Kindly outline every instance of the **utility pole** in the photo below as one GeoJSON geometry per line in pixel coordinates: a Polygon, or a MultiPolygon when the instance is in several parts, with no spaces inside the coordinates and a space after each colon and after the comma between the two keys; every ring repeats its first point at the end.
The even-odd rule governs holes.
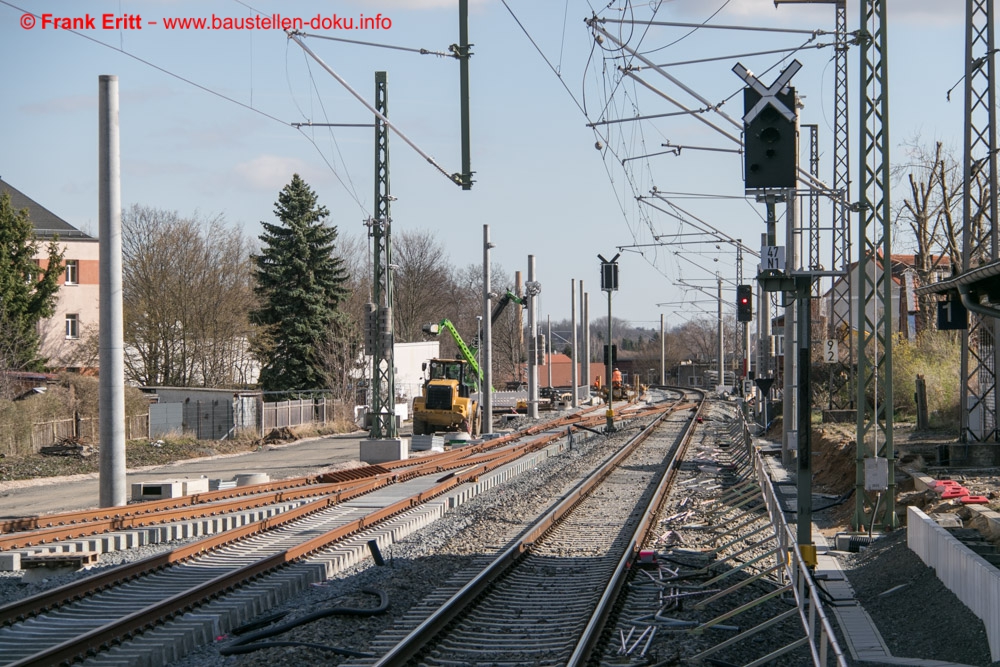
{"type": "Polygon", "coordinates": [[[589,293],[584,293],[583,308],[583,313],[582,317],[583,321],[583,352],[581,359],[583,366],[583,385],[587,387],[587,395],[589,396],[591,381],[591,369],[590,365],[591,353],[590,330],[589,325],[589,293]]]}
{"type": "MultiPolygon", "coordinates": [[[[586,338],[585,330],[587,326],[587,322],[585,318],[585,301],[584,282],[581,278],[579,282],[579,311],[581,320],[579,342],[584,349],[583,354],[574,346],[574,353],[573,362],[575,367],[579,364],[578,384],[585,386],[589,385],[589,369],[587,368],[589,364],[589,358],[585,342],[586,338]]],[[[574,387],[574,396],[576,399],[576,405],[579,405],[578,388],[574,387]]]]}
{"type": "MultiPolygon", "coordinates": [[[[463,190],[471,190],[472,184],[470,133],[470,103],[469,80],[469,61],[472,54],[468,33],[468,0],[459,0],[459,19],[460,25],[459,44],[451,48],[460,62],[460,93],[462,148],[462,172],[459,176],[458,180],[463,190]]],[[[485,319],[489,314],[483,314],[485,319]]]]}
{"type": "Polygon", "coordinates": [[[579,353],[577,341],[576,314],[576,283],[575,279],[571,279],[571,330],[572,328],[571,343],[572,356],[571,363],[571,377],[572,393],[571,406],[575,408],[579,407],[577,392],[578,379],[577,360],[579,353]]]}
{"type": "Polygon", "coordinates": [[[715,391],[721,391],[725,385],[724,366],[724,334],[723,311],[723,302],[722,281],[721,276],[717,271],[716,275],[717,281],[717,296],[718,302],[717,306],[718,312],[718,383],[715,391]]]}
{"type": "Polygon", "coordinates": [[[665,360],[665,317],[662,312],[660,315],[660,339],[661,343],[660,366],[660,385],[666,385],[665,360]]]}
{"type": "Polygon", "coordinates": [[[535,279],[535,255],[528,255],[528,281],[525,287],[528,299],[529,338],[528,371],[528,395],[527,416],[531,419],[538,419],[538,382],[537,361],[538,355],[537,324],[537,304],[536,297],[540,289],[536,289],[538,284],[535,279]]]}
{"type": "MultiPolygon", "coordinates": [[[[784,337],[783,362],[782,423],[783,427],[782,454],[783,465],[791,464],[791,450],[797,448],[797,440],[799,427],[796,406],[796,375],[797,357],[796,334],[797,303],[795,299],[788,299],[785,307],[783,333],[784,337]]],[[[797,228],[796,213],[796,199],[793,191],[788,191],[785,198],[786,212],[786,271],[791,272],[799,267],[796,238],[797,228]]]]}
{"type": "Polygon", "coordinates": [[[492,432],[493,426],[492,335],[491,280],[491,255],[490,250],[494,247],[490,240],[490,232],[489,225],[483,224],[483,307],[482,312],[483,334],[480,346],[483,351],[483,371],[484,375],[483,386],[481,390],[482,422],[481,431],[485,433],[492,432]]]}
{"type": "Polygon", "coordinates": [[[552,370],[552,356],[551,352],[552,346],[551,316],[547,314],[547,329],[546,352],[547,382],[547,386],[551,389],[553,385],[552,370]]]}
{"type": "Polygon", "coordinates": [[[99,501],[102,507],[126,506],[126,453],[125,428],[122,267],[121,193],[118,77],[114,75],[100,75],[99,80],[99,189],[100,262],[99,345],[100,470],[99,501]]]}

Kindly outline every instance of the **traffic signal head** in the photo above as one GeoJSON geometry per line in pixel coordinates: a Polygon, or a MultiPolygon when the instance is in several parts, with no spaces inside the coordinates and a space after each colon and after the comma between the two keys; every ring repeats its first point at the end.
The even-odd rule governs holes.
{"type": "MultiPolygon", "coordinates": [[[[744,123],[745,188],[749,189],[770,188],[794,188],[796,184],[796,172],[798,145],[795,120],[790,120],[769,102],[752,118],[744,123]]],[[[761,94],[748,86],[744,91],[744,113],[750,113],[761,99],[761,94]]],[[[789,87],[776,95],[778,102],[794,113],[795,107],[795,89],[789,87]]]]}
{"type": "Polygon", "coordinates": [[[737,285],[737,322],[752,322],[752,289],[751,285],[737,285]]]}

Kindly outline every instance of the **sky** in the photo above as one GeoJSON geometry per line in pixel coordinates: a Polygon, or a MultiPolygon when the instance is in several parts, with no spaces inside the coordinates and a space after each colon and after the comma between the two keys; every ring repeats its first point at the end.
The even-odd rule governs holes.
{"type": "MultiPolygon", "coordinates": [[[[742,81],[731,70],[739,62],[769,85],[794,57],[803,67],[791,80],[803,101],[799,122],[819,125],[822,180],[832,182],[833,35],[751,30],[747,27],[832,32],[835,26],[833,4],[774,4],[772,0],[544,0],[470,0],[472,167],[476,184],[467,192],[456,186],[395,134],[389,140],[393,230],[432,232],[455,267],[482,262],[483,225],[490,225],[493,264],[527,274],[528,255],[536,257],[540,317],[569,318],[571,279],[584,280],[592,318],[606,314],[606,296],[599,291],[599,254],[609,258],[620,251],[620,291],[613,296],[613,315],[641,327],[658,327],[661,312],[671,327],[698,317],[714,317],[716,272],[724,279],[726,311],[735,303],[736,251],[699,238],[691,222],[710,225],[756,250],[764,227],[764,207],[743,196],[742,159],[731,140],[666,99],[693,109],[717,105],[731,119],[742,117],[742,81]],[[650,69],[604,36],[599,44],[584,20],[594,15],[606,19],[694,24],[698,27],[603,23],[606,32],[669,72],[681,86],[650,69]],[[635,199],[655,189],[677,209],[669,216],[635,199]],[[670,116],[587,127],[588,123],[658,114],[670,116]],[[684,146],[679,155],[665,154],[664,142],[684,146]],[[624,65],[639,79],[620,75],[624,65]]],[[[321,39],[331,37],[444,53],[458,40],[458,0],[247,0],[0,0],[0,53],[6,66],[0,110],[0,177],[79,228],[96,236],[98,227],[98,77],[110,73],[119,77],[122,202],[206,217],[221,216],[254,238],[270,220],[279,190],[298,172],[313,188],[342,236],[362,236],[373,209],[374,146],[372,128],[301,128],[291,123],[371,123],[371,112],[281,30],[167,29],[167,20],[202,17],[219,21],[280,16],[319,19],[301,40],[364,99],[372,101],[375,70],[388,72],[388,118],[448,173],[461,171],[458,62],[449,57],[321,39]],[[362,16],[377,19],[378,29],[339,29],[362,16]],[[61,29],[75,17],[81,30],[61,29]]],[[[965,2],[954,0],[888,1],[889,143],[893,163],[906,163],[905,143],[940,141],[961,155],[965,2]]],[[[858,113],[858,49],[849,52],[851,122],[858,113]]],[[[696,114],[731,133],[740,134],[716,112],[696,114]]],[[[851,129],[852,181],[857,181],[858,132],[851,129]]],[[[848,1],[848,30],[856,30],[860,13],[856,0],[848,1]]],[[[756,273],[756,259],[745,257],[744,283],[756,273]]]]}

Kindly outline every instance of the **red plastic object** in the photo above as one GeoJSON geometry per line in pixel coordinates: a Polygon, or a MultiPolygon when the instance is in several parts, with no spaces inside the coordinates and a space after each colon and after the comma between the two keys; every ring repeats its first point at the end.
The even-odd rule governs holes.
{"type": "Polygon", "coordinates": [[[988,499],[986,496],[976,495],[970,495],[960,499],[960,502],[964,504],[988,504],[988,499]]]}
{"type": "Polygon", "coordinates": [[[950,489],[961,488],[961,484],[953,480],[937,480],[932,487],[935,492],[939,494],[942,494],[950,489]]]}
{"type": "Polygon", "coordinates": [[[961,498],[969,496],[969,492],[967,488],[959,486],[960,487],[951,487],[942,494],[942,499],[952,499],[961,498]]]}

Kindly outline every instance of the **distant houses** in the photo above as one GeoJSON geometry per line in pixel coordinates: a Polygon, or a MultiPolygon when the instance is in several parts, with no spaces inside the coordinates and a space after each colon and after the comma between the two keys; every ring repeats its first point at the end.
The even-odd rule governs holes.
{"type": "Polygon", "coordinates": [[[47,357],[50,368],[84,372],[95,372],[97,368],[96,348],[92,350],[87,345],[88,334],[97,332],[99,321],[99,240],[86,234],[0,178],[0,193],[8,193],[15,211],[27,208],[40,246],[35,258],[41,268],[46,268],[48,259],[46,250],[49,242],[55,239],[64,253],[64,271],[59,280],[60,286],[53,316],[38,323],[42,357],[47,357]]]}

